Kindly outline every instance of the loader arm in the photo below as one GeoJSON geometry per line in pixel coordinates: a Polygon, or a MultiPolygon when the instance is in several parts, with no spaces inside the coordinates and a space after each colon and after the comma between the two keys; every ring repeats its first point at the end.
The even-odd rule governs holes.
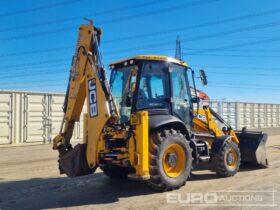
{"type": "Polygon", "coordinates": [[[222,119],[215,111],[208,106],[204,106],[203,108],[198,110],[198,115],[194,118],[193,119],[193,131],[197,133],[205,133],[213,135],[216,137],[221,137],[227,135],[231,137],[233,142],[234,142],[239,145],[239,141],[234,131],[229,124],[222,119]],[[222,124],[222,126],[226,129],[222,130],[218,124],[218,122],[222,124]]]}
{"type": "Polygon", "coordinates": [[[88,144],[86,148],[88,152],[86,157],[89,167],[95,167],[97,156],[89,154],[97,154],[96,152],[98,141],[103,129],[108,122],[115,122],[120,118],[115,104],[112,97],[102,61],[102,57],[99,48],[101,36],[101,29],[94,27],[92,21],[91,24],[82,24],[79,29],[79,31],[75,54],[72,60],[72,64],[69,79],[68,86],[63,107],[64,115],[61,127],[60,132],[54,139],[53,144],[53,149],[58,149],[61,156],[65,154],[72,149],[70,142],[73,132],[75,122],[79,121],[86,97],[87,99],[87,114],[85,115],[87,124],[93,129],[87,129],[84,133],[84,144],[88,144]]]}

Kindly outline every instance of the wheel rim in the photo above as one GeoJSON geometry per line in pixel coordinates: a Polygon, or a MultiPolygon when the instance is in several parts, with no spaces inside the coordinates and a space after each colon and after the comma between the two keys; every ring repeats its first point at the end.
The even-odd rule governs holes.
{"type": "Polygon", "coordinates": [[[182,146],[178,144],[172,144],[168,146],[163,155],[163,160],[162,158],[163,164],[163,168],[165,173],[170,177],[174,178],[180,176],[184,170],[187,159],[185,152],[182,146]]]}
{"type": "Polygon", "coordinates": [[[228,166],[231,170],[235,170],[237,166],[238,162],[238,156],[237,151],[232,148],[227,152],[226,157],[226,162],[228,166]]]}

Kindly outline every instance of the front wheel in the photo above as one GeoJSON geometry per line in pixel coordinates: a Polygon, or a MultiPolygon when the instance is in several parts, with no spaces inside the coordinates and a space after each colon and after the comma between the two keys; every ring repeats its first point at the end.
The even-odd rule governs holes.
{"type": "Polygon", "coordinates": [[[214,155],[213,161],[216,173],[220,176],[225,177],[234,176],[238,171],[240,166],[241,156],[240,151],[237,145],[233,142],[229,141],[225,142],[225,143],[221,149],[221,151],[217,154],[214,155]]]}
{"type": "Polygon", "coordinates": [[[150,138],[149,157],[149,161],[150,179],[147,184],[154,189],[162,191],[166,191],[176,189],[184,185],[188,177],[189,177],[192,165],[192,151],[186,138],[178,131],[172,130],[167,130],[159,131],[152,133],[150,138]]]}

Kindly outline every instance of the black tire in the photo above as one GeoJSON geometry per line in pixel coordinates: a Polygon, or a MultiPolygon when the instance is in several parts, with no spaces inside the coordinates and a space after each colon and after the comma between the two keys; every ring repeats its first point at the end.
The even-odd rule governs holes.
{"type": "Polygon", "coordinates": [[[110,167],[100,167],[102,171],[103,171],[105,175],[113,179],[126,179],[128,174],[133,173],[135,173],[133,169],[132,168],[124,167],[112,166],[110,167]]]}
{"type": "MultiPolygon", "coordinates": [[[[192,164],[192,151],[186,138],[178,131],[172,130],[165,130],[159,131],[152,133],[150,137],[149,156],[149,162],[150,178],[147,184],[152,188],[159,191],[167,191],[179,188],[184,185],[190,175],[192,164]],[[180,161],[185,160],[183,163],[184,167],[178,174],[178,176],[174,177],[169,176],[167,172],[165,171],[164,166],[164,158],[166,158],[166,152],[171,146],[169,145],[177,145],[180,150],[186,156],[182,159],[177,159],[175,158],[176,165],[172,167],[176,168],[180,161]]],[[[169,156],[174,154],[169,153],[169,156]]]]}
{"type": "Polygon", "coordinates": [[[230,141],[226,141],[221,150],[217,155],[216,153],[213,157],[213,160],[214,168],[216,172],[219,176],[226,177],[234,176],[238,171],[240,167],[241,156],[240,151],[238,147],[235,143],[230,141]],[[228,161],[228,157],[229,153],[232,153],[234,156],[234,160],[233,158],[234,163],[232,164],[228,161]]]}

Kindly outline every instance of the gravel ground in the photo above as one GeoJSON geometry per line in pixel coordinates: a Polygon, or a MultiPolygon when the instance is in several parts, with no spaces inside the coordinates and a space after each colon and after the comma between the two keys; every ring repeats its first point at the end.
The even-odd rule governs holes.
{"type": "MultiPolygon", "coordinates": [[[[74,178],[68,178],[63,175],[59,175],[57,167],[57,152],[52,150],[50,145],[43,145],[0,148],[0,209],[48,209],[52,208],[83,209],[125,209],[129,210],[164,209],[168,210],[177,209],[280,209],[280,135],[274,130],[268,140],[267,147],[270,164],[269,168],[263,169],[255,169],[251,167],[241,167],[240,171],[233,177],[227,178],[218,178],[215,173],[209,170],[209,165],[205,164],[195,168],[194,174],[184,187],[171,192],[160,193],[150,190],[145,183],[126,180],[118,181],[109,179],[99,170],[93,175],[74,178]],[[168,204],[167,199],[176,196],[186,201],[187,196],[200,195],[204,192],[203,196],[210,195],[214,192],[225,195],[236,195],[236,191],[250,191],[246,193],[256,198],[262,198],[263,207],[255,207],[251,205],[247,206],[238,201],[231,203],[238,206],[222,206],[220,202],[218,206],[207,204],[196,203],[191,206],[185,206],[176,200],[168,204]],[[279,206],[268,206],[272,204],[274,195],[274,204],[279,206]]],[[[239,196],[245,192],[237,192],[239,196]]],[[[257,201],[253,204],[259,204],[257,201]]]]}

